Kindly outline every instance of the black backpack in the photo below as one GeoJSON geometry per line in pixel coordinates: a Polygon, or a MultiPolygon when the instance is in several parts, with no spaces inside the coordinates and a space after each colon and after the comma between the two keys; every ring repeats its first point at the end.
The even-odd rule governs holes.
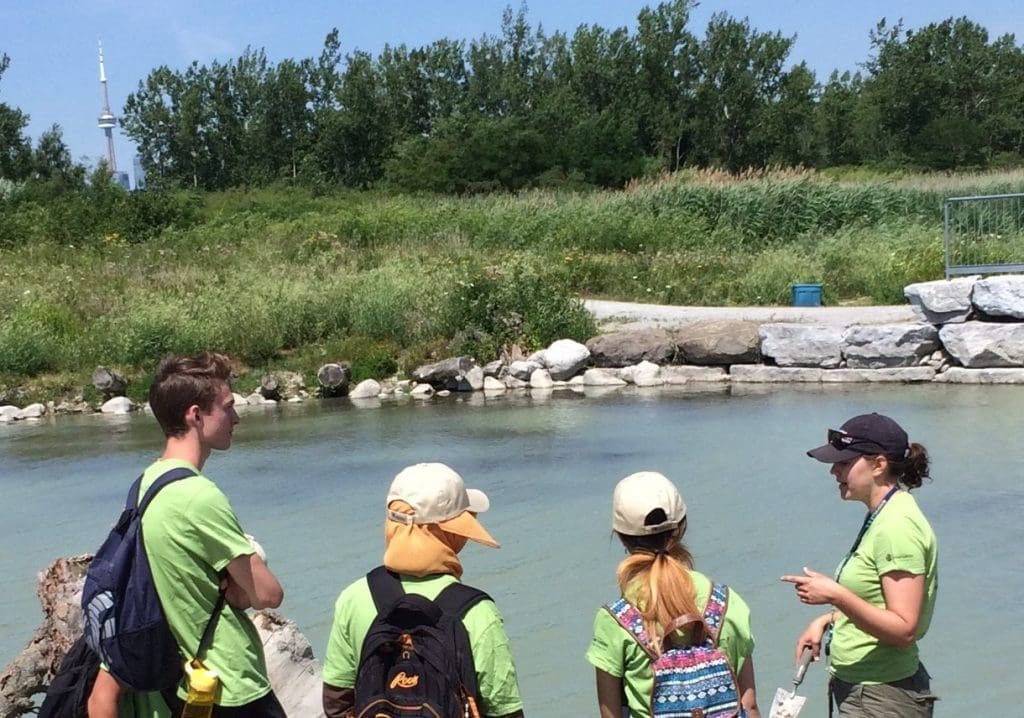
{"type": "Polygon", "coordinates": [[[89,647],[82,635],[69,649],[48,687],[43,701],[39,709],[38,718],[87,718],[87,702],[100,667],[100,658],[89,647]]]}
{"type": "Polygon", "coordinates": [[[190,468],[175,468],[156,478],[139,503],[141,476],[131,485],[122,515],[89,565],[84,584],[82,602],[86,643],[106,664],[111,674],[121,683],[135,690],[150,691],[170,688],[179,682],[184,661],[166,620],[152,577],[143,542],[142,515],[158,492],[169,483],[197,475],[190,468]]]}
{"type": "Polygon", "coordinates": [[[405,593],[398,576],[381,566],[367,574],[368,585],[378,613],[363,642],[355,689],[355,718],[462,718],[479,716],[479,698],[475,667],[468,635],[461,620],[467,611],[482,600],[492,600],[482,591],[456,582],[448,586],[432,601],[420,595],[405,593]]]}

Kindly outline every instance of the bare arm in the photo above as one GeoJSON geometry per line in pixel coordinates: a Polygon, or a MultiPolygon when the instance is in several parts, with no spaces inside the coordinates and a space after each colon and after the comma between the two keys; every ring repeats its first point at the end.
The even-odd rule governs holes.
{"type": "Polygon", "coordinates": [[[326,718],[348,718],[353,715],[354,701],[354,688],[342,688],[324,683],[322,697],[323,707],[326,718]]]}
{"type": "Polygon", "coordinates": [[[621,718],[623,713],[622,698],[622,679],[596,668],[596,686],[600,718],[621,718]]]}
{"type": "Polygon", "coordinates": [[[109,672],[101,668],[98,672],[96,679],[87,701],[87,715],[91,718],[118,718],[118,699],[124,689],[109,672]]]}
{"type": "Polygon", "coordinates": [[[925,579],[923,575],[917,575],[902,571],[895,571],[885,574],[880,578],[886,607],[875,606],[827,576],[804,568],[805,576],[785,576],[781,579],[794,584],[798,596],[802,602],[810,604],[832,604],[860,629],[887,644],[900,648],[911,645],[915,639],[925,591],[925,579]]]}
{"type": "Polygon", "coordinates": [[[236,557],[226,566],[230,579],[227,584],[226,595],[228,603],[236,608],[244,609],[250,607],[258,609],[279,607],[283,600],[283,590],[277,579],[270,571],[266,564],[256,553],[236,557]]]}
{"type": "Polygon", "coordinates": [[[761,718],[756,699],[756,692],[753,661],[752,657],[748,657],[745,661],[737,677],[737,680],[741,705],[746,709],[749,718],[761,718]]]}
{"type": "Polygon", "coordinates": [[[820,658],[823,635],[828,627],[834,619],[834,612],[830,612],[818,617],[811,621],[809,625],[800,636],[797,641],[795,654],[794,658],[795,662],[799,661],[804,648],[809,646],[812,650],[815,661],[820,658]]]}

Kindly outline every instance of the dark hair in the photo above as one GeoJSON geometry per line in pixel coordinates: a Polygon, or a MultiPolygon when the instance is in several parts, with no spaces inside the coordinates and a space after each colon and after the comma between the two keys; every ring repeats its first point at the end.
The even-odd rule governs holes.
{"type": "Polygon", "coordinates": [[[906,458],[899,458],[887,457],[891,474],[896,477],[897,481],[905,486],[908,490],[921,487],[924,479],[929,478],[929,458],[925,447],[918,443],[911,442],[906,458]]]}
{"type": "Polygon", "coordinates": [[[177,437],[186,433],[185,414],[191,406],[196,405],[203,411],[209,411],[222,384],[229,384],[231,376],[231,367],[227,356],[214,352],[204,352],[197,355],[170,355],[160,362],[149,391],[149,403],[152,412],[167,437],[177,437]]]}

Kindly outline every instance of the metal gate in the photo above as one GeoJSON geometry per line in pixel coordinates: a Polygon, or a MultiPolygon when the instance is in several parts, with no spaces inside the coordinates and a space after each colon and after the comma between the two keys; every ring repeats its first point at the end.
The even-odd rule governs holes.
{"type": "Polygon", "coordinates": [[[946,279],[956,275],[1024,272],[1024,194],[994,195],[947,198],[944,204],[944,246],[946,279]]]}

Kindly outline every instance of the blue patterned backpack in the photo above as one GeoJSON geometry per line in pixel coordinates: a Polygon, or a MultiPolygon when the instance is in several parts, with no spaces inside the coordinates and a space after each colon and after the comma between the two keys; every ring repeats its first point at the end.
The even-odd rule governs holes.
{"type": "MultiPolygon", "coordinates": [[[[704,643],[685,647],[670,647],[658,656],[645,629],[642,615],[639,610],[623,598],[606,607],[609,612],[651,657],[654,685],[651,700],[651,715],[655,718],[746,718],[747,714],[739,703],[739,692],[735,676],[727,656],[718,646],[718,638],[728,601],[728,587],[714,582],[703,616],[707,636],[704,643]]],[[[677,627],[702,620],[694,618],[680,623],[677,627]]]]}

